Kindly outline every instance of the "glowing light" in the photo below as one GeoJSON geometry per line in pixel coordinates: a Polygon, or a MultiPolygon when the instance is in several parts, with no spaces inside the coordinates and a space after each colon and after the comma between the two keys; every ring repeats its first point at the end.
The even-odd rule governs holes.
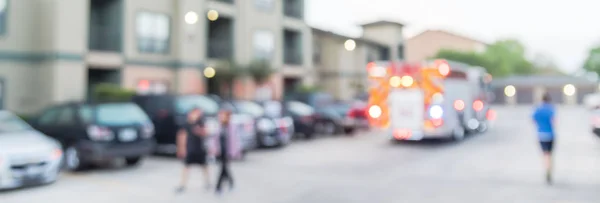
{"type": "Polygon", "coordinates": [[[211,10],[207,12],[207,16],[208,20],[212,21],[216,21],[219,17],[219,15],[218,11],[214,10],[211,10]]]}
{"type": "Polygon", "coordinates": [[[378,118],[380,117],[382,113],[382,110],[379,106],[375,105],[374,105],[369,108],[369,115],[373,118],[378,118]]]}
{"type": "Polygon", "coordinates": [[[515,96],[516,92],[516,88],[514,87],[515,86],[509,85],[504,88],[504,92],[506,96],[511,97],[515,96]]]}
{"type": "Polygon", "coordinates": [[[139,81],[138,85],[138,89],[142,90],[146,90],[150,88],[150,81],[146,80],[142,80],[140,81],[139,81]]]}
{"type": "Polygon", "coordinates": [[[192,11],[190,11],[185,14],[184,19],[186,23],[192,25],[197,23],[199,17],[197,13],[192,11]]]}
{"type": "Polygon", "coordinates": [[[369,72],[370,72],[369,74],[373,77],[384,77],[387,73],[385,68],[380,66],[376,66],[372,68],[369,72]]]}
{"type": "Polygon", "coordinates": [[[443,63],[439,65],[438,69],[440,74],[444,76],[447,76],[450,72],[450,68],[448,64],[444,63],[443,63]]]}
{"type": "Polygon", "coordinates": [[[454,108],[459,111],[460,111],[464,110],[465,106],[465,105],[464,101],[460,100],[456,100],[454,103],[454,108]]]}
{"type": "Polygon", "coordinates": [[[484,104],[481,100],[478,100],[474,101],[473,105],[473,109],[477,111],[479,111],[483,110],[484,106],[484,104]]]}
{"type": "Polygon", "coordinates": [[[431,118],[438,119],[442,118],[443,114],[443,109],[442,107],[438,105],[435,105],[430,108],[429,113],[431,118]]]}
{"type": "Polygon", "coordinates": [[[493,110],[488,110],[487,115],[486,113],[487,120],[495,120],[497,115],[495,111],[493,110]]]}
{"type": "Polygon", "coordinates": [[[570,84],[568,84],[564,86],[563,90],[564,94],[568,96],[572,96],[576,93],[576,89],[574,85],[570,84]]]}
{"type": "Polygon", "coordinates": [[[401,79],[402,86],[407,87],[412,86],[414,81],[413,82],[413,78],[410,76],[403,76],[401,79]]]}
{"type": "Polygon", "coordinates": [[[215,76],[216,74],[216,72],[214,68],[210,67],[206,67],[203,72],[205,77],[207,78],[211,78],[215,76]]]}
{"type": "Polygon", "coordinates": [[[401,85],[401,81],[402,81],[400,77],[398,76],[392,76],[389,81],[390,85],[393,87],[399,87],[401,85]]]}
{"type": "Polygon", "coordinates": [[[356,42],[353,40],[351,39],[349,39],[345,41],[344,45],[345,49],[349,51],[353,51],[356,47],[356,42]]]}

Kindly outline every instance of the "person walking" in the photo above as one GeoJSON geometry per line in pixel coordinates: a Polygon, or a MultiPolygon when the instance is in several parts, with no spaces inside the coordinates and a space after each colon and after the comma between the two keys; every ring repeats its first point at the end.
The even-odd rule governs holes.
{"type": "Polygon", "coordinates": [[[202,111],[198,108],[194,108],[188,113],[186,122],[182,124],[177,136],[177,156],[184,161],[184,167],[182,173],[180,185],[177,187],[176,192],[180,193],[184,191],[187,185],[190,165],[199,165],[203,172],[206,188],[209,189],[210,187],[209,171],[207,163],[207,152],[204,141],[207,134],[206,135],[202,111]]]}
{"type": "Polygon", "coordinates": [[[227,181],[229,185],[230,191],[234,186],[234,182],[233,178],[229,169],[229,159],[230,151],[231,135],[231,128],[230,124],[231,110],[222,110],[219,114],[219,119],[221,123],[221,130],[219,138],[220,149],[221,169],[220,173],[216,187],[216,194],[220,195],[222,191],[222,186],[225,181],[227,181]]]}
{"type": "Polygon", "coordinates": [[[547,184],[552,184],[552,170],[553,162],[552,155],[555,137],[555,110],[554,105],[551,104],[551,98],[549,94],[545,93],[542,98],[543,102],[535,110],[532,117],[537,127],[537,133],[540,144],[543,154],[544,164],[546,172],[546,180],[547,184]]]}

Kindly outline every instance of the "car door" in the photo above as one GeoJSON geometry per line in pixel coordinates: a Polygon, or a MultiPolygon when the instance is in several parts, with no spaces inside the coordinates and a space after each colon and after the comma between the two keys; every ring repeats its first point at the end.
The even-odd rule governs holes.
{"type": "Polygon", "coordinates": [[[52,107],[45,110],[43,112],[36,120],[36,121],[32,123],[34,127],[35,128],[39,131],[62,142],[62,140],[58,139],[58,132],[56,132],[56,121],[60,112],[61,108],[61,107],[56,106],[58,107],[52,107]]]}
{"type": "Polygon", "coordinates": [[[61,108],[56,120],[55,129],[58,139],[63,140],[65,145],[71,144],[81,139],[82,134],[78,131],[79,123],[77,116],[76,106],[68,105],[70,106],[65,106],[61,108]]]}

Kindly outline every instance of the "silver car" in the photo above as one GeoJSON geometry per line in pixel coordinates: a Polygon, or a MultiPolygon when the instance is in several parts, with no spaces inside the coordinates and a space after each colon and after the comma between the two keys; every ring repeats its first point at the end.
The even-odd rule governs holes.
{"type": "Polygon", "coordinates": [[[0,190],[17,188],[26,186],[46,184],[51,183],[57,180],[60,169],[63,156],[61,146],[58,142],[50,138],[35,130],[25,122],[15,115],[6,111],[0,111],[0,190]]]}

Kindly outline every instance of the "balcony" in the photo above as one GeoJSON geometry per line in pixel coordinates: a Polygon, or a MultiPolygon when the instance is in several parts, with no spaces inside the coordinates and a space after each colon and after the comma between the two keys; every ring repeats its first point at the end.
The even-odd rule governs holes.
{"type": "Polygon", "coordinates": [[[284,0],[284,14],[285,16],[299,19],[303,19],[304,17],[304,1],[302,0],[284,0]]]}
{"type": "Polygon", "coordinates": [[[94,51],[121,52],[122,50],[123,39],[122,18],[123,20],[122,9],[123,4],[122,0],[92,0],[90,6],[89,32],[88,39],[88,48],[94,51]]]}
{"type": "Polygon", "coordinates": [[[284,29],[284,63],[290,65],[303,65],[303,61],[302,40],[302,36],[300,32],[299,31],[284,29]]]}
{"type": "Polygon", "coordinates": [[[234,32],[234,24],[232,19],[225,18],[221,17],[218,20],[209,22],[208,45],[208,58],[219,59],[232,59],[234,54],[234,46],[233,42],[234,32]]]}

